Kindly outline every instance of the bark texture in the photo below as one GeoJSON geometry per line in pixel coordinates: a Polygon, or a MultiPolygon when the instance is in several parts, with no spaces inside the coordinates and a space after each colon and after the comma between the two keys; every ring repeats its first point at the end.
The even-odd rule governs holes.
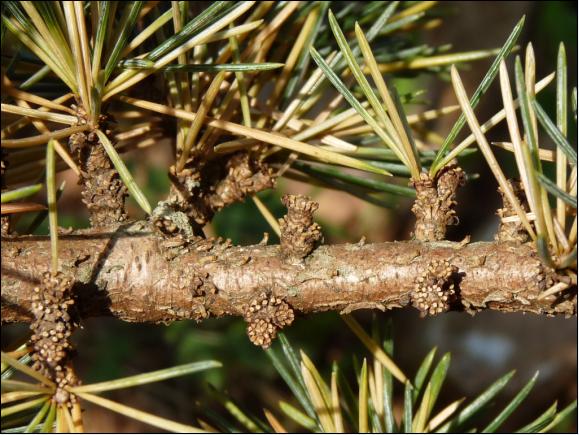
{"type": "MultiPolygon", "coordinates": [[[[239,247],[217,240],[203,240],[185,243],[181,240],[162,239],[147,222],[134,222],[96,233],[82,231],[60,235],[59,255],[62,272],[74,279],[73,291],[80,317],[114,316],[129,322],[170,322],[182,319],[201,320],[210,316],[240,315],[272,337],[269,328],[291,323],[293,312],[313,312],[331,310],[348,312],[359,309],[389,309],[413,304],[426,313],[455,310],[473,313],[481,309],[572,315],[576,312],[576,286],[554,296],[538,299],[539,294],[562,278],[544,267],[531,246],[494,242],[464,244],[448,242],[398,242],[320,246],[300,262],[286,262],[279,246],[260,245],[239,247]],[[431,297],[434,290],[442,303],[431,309],[437,297],[431,297]],[[269,313],[276,318],[261,322],[264,313],[269,313]]],[[[2,323],[33,321],[32,307],[34,292],[50,262],[49,238],[37,236],[8,237],[2,237],[2,323]]]]}

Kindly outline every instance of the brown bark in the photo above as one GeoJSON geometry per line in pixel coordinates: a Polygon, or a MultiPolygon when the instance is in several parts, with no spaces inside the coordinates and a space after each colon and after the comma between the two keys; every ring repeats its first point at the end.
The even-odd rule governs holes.
{"type": "MultiPolygon", "coordinates": [[[[532,246],[493,242],[465,244],[446,242],[398,242],[320,246],[300,262],[289,262],[284,259],[279,246],[260,245],[240,247],[218,241],[183,242],[177,239],[161,239],[146,222],[137,222],[99,233],[84,231],[60,235],[59,256],[62,271],[75,279],[73,290],[81,316],[114,316],[130,322],[169,322],[181,319],[201,320],[209,316],[237,315],[251,318],[257,305],[283,308],[283,318],[290,318],[284,303],[297,312],[313,312],[331,310],[345,312],[365,308],[389,309],[413,304],[420,308],[430,287],[439,292],[448,309],[473,313],[482,309],[491,309],[509,312],[519,311],[553,315],[558,314],[573,315],[576,311],[576,286],[560,294],[539,300],[538,295],[561,277],[543,267],[532,246]]],[[[34,287],[39,285],[50,260],[49,239],[38,236],[9,237],[2,237],[2,322],[30,322],[33,318],[31,308],[34,287]]]]}

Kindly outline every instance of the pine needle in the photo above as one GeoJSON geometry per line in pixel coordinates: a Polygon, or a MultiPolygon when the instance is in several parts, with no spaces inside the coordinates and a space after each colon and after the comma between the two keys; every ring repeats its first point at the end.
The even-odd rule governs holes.
{"type": "Polygon", "coordinates": [[[338,386],[338,369],[336,365],[332,370],[331,381],[331,404],[332,416],[334,424],[335,429],[337,433],[344,433],[344,426],[340,403],[340,400],[338,386]]]}
{"type": "Polygon", "coordinates": [[[366,358],[364,358],[359,378],[359,385],[358,408],[358,431],[361,433],[368,433],[368,373],[367,362],[366,358]]]}
{"type": "Polygon", "coordinates": [[[381,346],[377,343],[367,334],[356,320],[351,315],[347,314],[342,316],[342,318],[349,327],[368,349],[373,355],[387,370],[391,372],[394,377],[403,383],[407,381],[407,378],[388,355],[382,350],[381,346]]]}
{"type": "MultiPolygon", "coordinates": [[[[195,46],[204,43],[209,42],[209,37],[219,30],[224,28],[252,7],[255,1],[247,1],[241,3],[230,12],[179,46],[163,56],[155,62],[153,68],[133,74],[129,74],[125,78],[117,77],[116,81],[109,84],[105,89],[104,101],[136,84],[144,79],[157,70],[178,58],[179,55],[190,50],[195,46]]],[[[228,38],[232,36],[231,32],[222,32],[228,38]]]]}
{"type": "Polygon", "coordinates": [[[264,409],[264,414],[267,420],[275,432],[276,433],[288,433],[288,432],[275,416],[274,417],[273,413],[266,409],[264,409]]]}
{"type": "Polygon", "coordinates": [[[453,402],[444,408],[429,421],[427,425],[425,430],[427,433],[431,433],[455,413],[465,399],[464,397],[453,402]]]}
{"type": "Polygon", "coordinates": [[[180,365],[160,370],[108,381],[85,385],[71,387],[70,391],[76,394],[83,393],[94,393],[129,388],[183,376],[201,371],[207,370],[213,368],[221,367],[221,363],[209,360],[180,365]]]}
{"type": "MultiPolygon", "coordinates": [[[[13,367],[17,370],[39,381],[45,385],[52,388],[56,387],[55,383],[39,372],[24,364],[20,362],[16,359],[3,352],[1,354],[1,361],[13,367]]],[[[2,380],[3,387],[6,381],[2,380]]]]}
{"type": "Polygon", "coordinates": [[[13,391],[11,392],[6,392],[1,395],[1,402],[3,405],[12,402],[37,396],[45,393],[37,391],[13,391]]]}
{"type": "Polygon", "coordinates": [[[257,195],[252,195],[252,199],[260,212],[264,218],[278,237],[281,237],[281,232],[279,224],[277,220],[266,206],[257,195]]]}
{"type": "Polygon", "coordinates": [[[399,110],[391,96],[385,81],[381,73],[378,68],[378,65],[371,50],[368,41],[357,22],[355,25],[355,33],[363,55],[381,97],[386,106],[389,116],[394,126],[397,137],[402,143],[413,179],[418,180],[420,176],[420,166],[415,143],[414,145],[412,138],[404,112],[399,113],[399,110]]]}
{"type": "Polygon", "coordinates": [[[50,235],[51,259],[51,272],[53,276],[56,276],[58,269],[58,225],[56,199],[56,183],[54,145],[54,141],[50,140],[47,145],[46,158],[46,179],[47,193],[48,211],[50,235]]]}
{"type": "Polygon", "coordinates": [[[320,389],[316,383],[312,374],[302,361],[301,368],[301,373],[305,383],[310,398],[315,408],[318,417],[324,431],[330,433],[336,431],[331,417],[331,413],[322,396],[320,389]]]}
{"type": "Polygon", "coordinates": [[[136,409],[89,393],[78,393],[79,397],[87,401],[125,416],[142,422],[149,425],[168,431],[179,433],[205,433],[207,432],[199,428],[183,424],[170,420],[142,411],[136,409]]]}
{"type": "Polygon", "coordinates": [[[25,116],[36,119],[40,119],[57,123],[72,125],[76,124],[79,120],[74,116],[37,110],[35,109],[16,106],[9,104],[1,103],[1,111],[6,113],[10,113],[22,116],[25,116]]]}
{"type": "Polygon", "coordinates": [[[524,211],[521,206],[495,157],[494,156],[471,107],[458,72],[454,66],[451,69],[452,81],[456,95],[471,130],[475,136],[481,150],[487,161],[494,175],[514,210],[515,210],[525,228],[533,239],[537,237],[526,216],[524,211]]]}
{"type": "Polygon", "coordinates": [[[47,143],[50,139],[61,139],[69,136],[75,133],[83,132],[88,130],[92,127],[86,124],[83,125],[75,126],[35,136],[33,136],[21,139],[2,139],[2,146],[8,148],[19,148],[30,147],[47,143]]]}
{"type": "Polygon", "coordinates": [[[0,416],[3,418],[13,414],[33,408],[37,408],[42,406],[48,399],[47,397],[43,397],[23,402],[12,406],[2,407],[0,412],[0,416]]]}
{"type": "MultiPolygon", "coordinates": [[[[232,122],[206,117],[207,125],[221,129],[240,136],[246,136],[274,145],[311,156],[327,162],[354,168],[383,175],[390,175],[389,172],[375,167],[359,160],[321,149],[312,145],[275,134],[253,128],[249,128],[232,122]]],[[[139,107],[177,117],[184,119],[195,120],[195,113],[191,113],[159,104],[123,96],[122,95],[121,100],[139,107]]]]}

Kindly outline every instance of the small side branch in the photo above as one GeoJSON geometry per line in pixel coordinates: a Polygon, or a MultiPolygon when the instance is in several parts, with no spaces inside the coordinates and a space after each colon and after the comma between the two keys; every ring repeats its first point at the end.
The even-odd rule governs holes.
{"type": "MultiPolygon", "coordinates": [[[[530,240],[530,236],[517,216],[516,210],[512,206],[501,187],[497,188],[501,195],[503,207],[497,210],[497,214],[501,220],[499,226],[495,239],[500,242],[508,242],[523,243],[530,240]]],[[[524,190],[521,181],[509,180],[508,181],[516,197],[525,213],[529,211],[529,207],[526,199],[524,190]]]]}
{"type": "MultiPolygon", "coordinates": [[[[128,190],[106,152],[95,131],[75,133],[71,135],[68,142],[70,150],[81,170],[81,176],[79,182],[82,186],[82,200],[89,212],[90,221],[92,228],[98,228],[126,221],[128,217],[125,208],[125,201],[128,194],[128,190]]],[[[101,115],[99,122],[107,137],[111,138],[114,133],[106,126],[110,123],[106,116],[101,115]]],[[[83,109],[77,108],[79,123],[83,124],[87,123],[86,114],[83,109]]]]}
{"type": "Polygon", "coordinates": [[[284,195],[281,202],[287,207],[288,211],[286,215],[279,220],[281,233],[280,242],[281,250],[283,256],[292,261],[299,261],[308,256],[315,248],[322,238],[321,228],[313,219],[313,213],[318,209],[319,205],[307,197],[300,195],[284,195]]]}
{"type": "Polygon", "coordinates": [[[414,234],[416,240],[425,241],[437,241],[445,239],[447,225],[454,225],[458,222],[454,208],[456,204],[455,197],[457,189],[465,183],[465,175],[461,168],[452,165],[442,168],[433,179],[426,173],[422,173],[420,179],[413,181],[417,196],[414,204],[412,210],[416,217],[415,233],[414,234]]]}
{"type": "Polygon", "coordinates": [[[201,235],[203,226],[210,221],[216,212],[233,203],[243,201],[246,197],[275,186],[275,179],[273,170],[253,156],[246,152],[240,152],[224,158],[210,161],[206,161],[197,155],[191,157],[184,168],[177,172],[175,165],[170,168],[169,174],[172,184],[167,200],[161,202],[153,213],[153,217],[156,225],[165,235],[172,236],[179,234],[189,239],[194,235],[201,235]],[[191,229],[186,231],[185,226],[191,229]]]}

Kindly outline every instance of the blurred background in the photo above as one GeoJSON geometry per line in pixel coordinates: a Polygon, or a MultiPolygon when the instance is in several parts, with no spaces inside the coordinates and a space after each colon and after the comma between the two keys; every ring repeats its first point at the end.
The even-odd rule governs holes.
{"type": "MultiPolygon", "coordinates": [[[[190,422],[192,415],[227,414],[211,397],[209,385],[224,391],[253,414],[261,416],[263,407],[276,411],[279,400],[291,400],[291,394],[261,349],[251,345],[245,334],[245,323],[240,319],[212,319],[202,323],[180,322],[170,325],[134,325],[111,319],[89,319],[75,335],[80,353],[76,363],[80,377],[87,383],[155,370],[173,365],[205,359],[220,360],[224,367],[184,378],[111,393],[111,399],[179,421],[190,422]]],[[[439,399],[441,407],[461,397],[472,397],[509,370],[516,369],[517,373],[497,401],[497,408],[504,404],[539,370],[538,383],[525,403],[503,427],[507,431],[528,422],[557,400],[562,407],[577,398],[577,319],[549,318],[531,315],[484,312],[472,317],[465,313],[451,313],[433,318],[420,319],[417,310],[406,309],[382,313],[356,312],[355,317],[369,329],[372,315],[381,323],[393,318],[395,342],[395,360],[405,373],[413,375],[424,356],[434,346],[438,347],[438,357],[447,352],[453,353],[448,379],[439,399]]],[[[559,41],[564,41],[567,49],[570,86],[577,86],[577,2],[478,2],[442,2],[438,10],[445,22],[438,28],[422,32],[424,41],[433,45],[452,43],[454,52],[500,47],[520,17],[526,14],[526,22],[518,53],[532,40],[537,60],[537,79],[554,71],[559,41]]],[[[314,187],[281,179],[275,191],[264,192],[259,196],[279,218],[285,213],[279,198],[285,193],[308,194],[321,204],[316,218],[322,226],[326,243],[356,242],[364,235],[369,242],[408,239],[414,221],[410,211],[410,202],[401,201],[397,209],[389,210],[371,205],[345,193],[314,187]]],[[[334,312],[319,315],[299,317],[286,332],[294,346],[304,349],[328,380],[333,359],[354,380],[352,354],[366,355],[366,350],[334,312]]],[[[461,190],[458,197],[460,225],[451,229],[449,238],[457,241],[470,234],[473,241],[492,240],[499,221],[494,214],[499,205],[496,183],[479,153],[461,160],[465,171],[481,175],[461,190]]],[[[152,203],[164,198],[168,190],[167,167],[173,163],[170,143],[161,143],[135,155],[127,155],[130,169],[152,203]]],[[[257,243],[270,228],[249,200],[223,210],[206,230],[208,234],[226,237],[239,244],[257,243]]],[[[427,109],[456,103],[450,83],[436,78],[420,75],[396,81],[400,93],[424,88],[427,109]]],[[[97,408],[87,407],[87,431],[112,432],[146,432],[154,429],[97,408]]],[[[62,173],[61,178],[70,180],[59,204],[60,226],[85,227],[88,223],[75,182],[70,174],[62,173]]],[[[496,82],[476,109],[479,120],[486,120],[500,109],[500,91],[496,82]]],[[[474,63],[460,71],[467,90],[471,95],[490,64],[490,59],[474,63]]],[[[432,128],[444,137],[457,117],[449,115],[435,122],[432,128]]],[[[554,86],[540,95],[540,102],[549,113],[554,113],[554,86]]],[[[3,328],[2,342],[3,348],[23,326],[3,328]]],[[[506,129],[499,126],[489,134],[489,140],[506,140],[506,129]]],[[[577,431],[575,415],[560,427],[560,431],[577,431]]],[[[508,168],[509,154],[500,150],[495,152],[508,168]]],[[[139,216],[139,209],[133,205],[130,215],[139,216]]],[[[402,389],[394,391],[398,401],[402,398],[402,389]]],[[[410,113],[425,109],[409,106],[410,113]]],[[[269,243],[278,243],[273,235],[269,243]]]]}

